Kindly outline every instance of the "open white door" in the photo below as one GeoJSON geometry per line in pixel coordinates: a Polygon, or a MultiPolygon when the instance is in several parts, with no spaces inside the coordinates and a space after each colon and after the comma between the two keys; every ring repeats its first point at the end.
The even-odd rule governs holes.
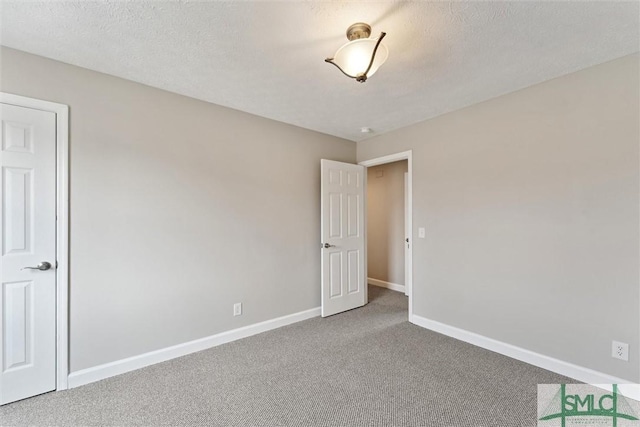
{"type": "Polygon", "coordinates": [[[2,226],[0,230],[2,253],[0,260],[1,279],[0,312],[0,405],[56,389],[56,139],[56,113],[4,104],[0,106],[1,131],[0,136],[0,162],[1,166],[0,183],[2,206],[2,226]]]}
{"type": "Polygon", "coordinates": [[[367,289],[365,269],[365,227],[364,214],[365,170],[363,166],[321,159],[321,236],[322,240],[321,271],[322,295],[321,316],[325,317],[365,305],[367,301],[367,289]]]}

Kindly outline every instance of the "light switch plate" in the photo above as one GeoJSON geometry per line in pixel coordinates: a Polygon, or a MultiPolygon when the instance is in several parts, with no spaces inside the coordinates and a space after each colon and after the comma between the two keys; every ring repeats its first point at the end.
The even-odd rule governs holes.
{"type": "Polygon", "coordinates": [[[418,237],[421,238],[425,238],[425,229],[424,227],[420,227],[419,229],[418,227],[418,237]]]}

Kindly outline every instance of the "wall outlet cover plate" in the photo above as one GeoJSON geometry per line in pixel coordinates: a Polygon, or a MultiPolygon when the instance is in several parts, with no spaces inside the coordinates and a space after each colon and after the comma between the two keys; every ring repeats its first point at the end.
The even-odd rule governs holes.
{"type": "Polygon", "coordinates": [[[612,357],[615,358],[626,361],[628,361],[629,349],[629,345],[626,343],[624,343],[616,341],[612,341],[612,357]]]}

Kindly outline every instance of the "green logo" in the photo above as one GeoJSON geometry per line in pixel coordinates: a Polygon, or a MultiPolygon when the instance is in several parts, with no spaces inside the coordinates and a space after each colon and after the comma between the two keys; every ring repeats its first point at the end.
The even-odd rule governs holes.
{"type": "MultiPolygon", "coordinates": [[[[612,385],[612,392],[595,390],[594,386],[584,385],[571,385],[572,391],[568,392],[566,384],[561,384],[542,412],[540,404],[544,394],[541,390],[542,385],[538,387],[539,410],[539,421],[546,421],[555,420],[562,427],[566,427],[569,420],[572,425],[609,426],[618,427],[620,422],[624,421],[624,425],[640,425],[637,417],[626,398],[618,392],[618,385],[612,385]]],[[[546,426],[546,423],[539,423],[539,426],[546,426]]],[[[546,395],[550,395],[548,389],[546,395]]]]}

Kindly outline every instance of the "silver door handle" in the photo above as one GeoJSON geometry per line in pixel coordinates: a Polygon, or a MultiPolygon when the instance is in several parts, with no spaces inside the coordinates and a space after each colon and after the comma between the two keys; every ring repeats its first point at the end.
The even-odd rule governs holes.
{"type": "Polygon", "coordinates": [[[22,268],[22,270],[29,269],[44,271],[48,270],[52,267],[51,263],[44,261],[40,263],[35,267],[26,267],[22,268]]]}
{"type": "Polygon", "coordinates": [[[321,248],[322,247],[326,249],[327,249],[331,247],[335,247],[335,245],[331,245],[327,243],[323,243],[325,244],[321,244],[321,248]]]}

